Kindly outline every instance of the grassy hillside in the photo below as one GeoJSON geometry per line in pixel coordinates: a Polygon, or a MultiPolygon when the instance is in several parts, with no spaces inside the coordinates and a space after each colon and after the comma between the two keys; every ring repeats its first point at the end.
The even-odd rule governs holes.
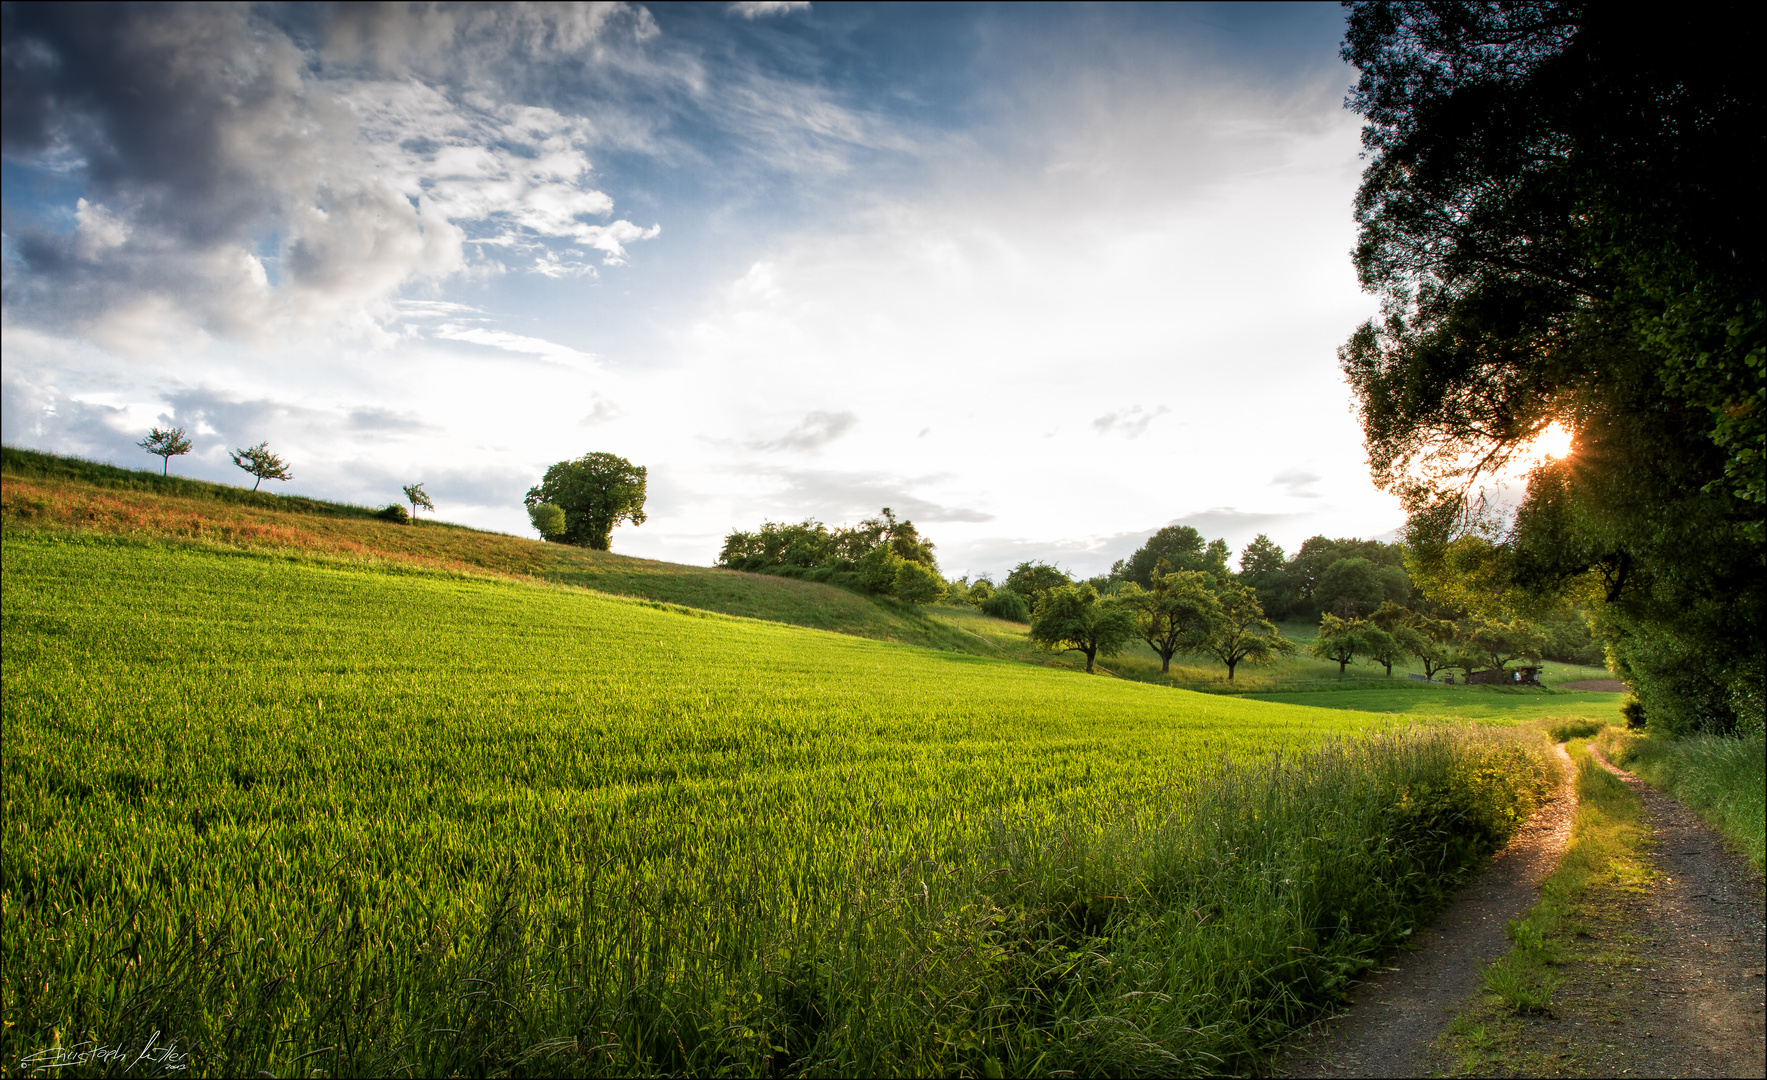
{"type": "MultiPolygon", "coordinates": [[[[233,519],[228,551],[104,534],[143,505],[44,489],[32,492],[54,521],[72,504],[113,516],[91,530],[9,528],[4,540],[3,825],[9,840],[0,850],[0,1058],[82,1040],[129,1041],[158,1030],[188,1053],[191,1073],[843,1073],[945,1075],[1240,1071],[1391,943],[1507,830],[1540,775],[1524,744],[1454,732],[1382,736],[1390,717],[1220,697],[653,605],[526,581],[415,569],[415,560],[322,564],[250,551],[277,520],[233,519]]],[[[364,535],[299,529],[264,550],[364,535]]],[[[185,519],[200,538],[221,518],[185,519]]]]}
{"type": "Polygon", "coordinates": [[[426,520],[408,526],[378,520],[371,509],[191,480],[7,447],[0,454],[0,519],[9,530],[39,533],[90,533],[164,539],[182,543],[371,565],[384,564],[534,578],[620,595],[868,637],[971,652],[989,651],[975,638],[902,605],[877,601],[823,584],[628,557],[426,520]]]}

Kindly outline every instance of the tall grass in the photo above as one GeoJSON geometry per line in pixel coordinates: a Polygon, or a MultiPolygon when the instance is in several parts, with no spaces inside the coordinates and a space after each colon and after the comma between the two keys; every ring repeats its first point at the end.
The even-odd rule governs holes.
{"type": "Polygon", "coordinates": [[[12,1062],[52,1044],[177,1042],[195,1074],[814,1073],[1019,1075],[1241,1072],[1408,930],[1523,814],[1545,767],[1529,742],[1472,729],[1386,730],[1380,717],[1219,698],[518,584],[368,572],[177,549],[6,537],[3,844],[0,848],[0,1057],[12,1062]]]}
{"type": "Polygon", "coordinates": [[[1767,742],[1760,733],[1742,737],[1694,735],[1678,737],[1616,729],[1607,730],[1598,744],[1614,763],[1633,772],[1690,807],[1725,837],[1760,873],[1767,864],[1767,742]]]}

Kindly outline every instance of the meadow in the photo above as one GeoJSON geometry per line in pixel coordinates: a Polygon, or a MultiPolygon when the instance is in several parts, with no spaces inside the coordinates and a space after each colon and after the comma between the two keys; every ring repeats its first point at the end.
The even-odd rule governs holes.
{"type": "Polygon", "coordinates": [[[0,1054],[9,1064],[47,1047],[175,1041],[195,1074],[812,1074],[1014,1075],[1244,1072],[1396,943],[1526,812],[1547,771],[1538,734],[1220,696],[614,597],[541,581],[381,560],[321,558],[113,530],[61,530],[9,511],[4,542],[4,847],[0,849],[0,1054]]]}

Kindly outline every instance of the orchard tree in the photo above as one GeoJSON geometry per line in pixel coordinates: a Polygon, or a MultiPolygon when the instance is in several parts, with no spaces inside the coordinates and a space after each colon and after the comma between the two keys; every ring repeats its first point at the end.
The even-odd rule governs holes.
{"type": "Polygon", "coordinates": [[[645,521],[647,469],[608,453],[588,453],[581,458],[557,463],[548,469],[539,485],[529,489],[524,500],[530,511],[546,502],[558,507],[565,515],[565,529],[559,537],[560,541],[601,551],[609,550],[612,529],[624,521],[641,526],[645,521]]]}
{"type": "Polygon", "coordinates": [[[192,444],[182,427],[174,427],[164,431],[156,426],[151,429],[149,436],[136,444],[151,454],[162,457],[162,476],[169,475],[169,459],[174,456],[181,456],[189,453],[192,448],[192,444]]]}
{"type": "Polygon", "coordinates": [[[1090,584],[1060,586],[1048,592],[1032,621],[1029,636],[1032,641],[1045,648],[1056,651],[1078,651],[1086,657],[1086,672],[1092,673],[1097,655],[1113,656],[1137,637],[1137,628],[1132,614],[1123,604],[1111,598],[1101,598],[1090,584]]]}
{"type": "Polygon", "coordinates": [[[1362,633],[1363,625],[1359,620],[1342,618],[1327,611],[1322,617],[1317,637],[1307,652],[1315,658],[1339,663],[1341,678],[1347,667],[1363,650],[1362,633]]]}
{"type": "Polygon", "coordinates": [[[1280,655],[1289,655],[1295,651],[1294,643],[1283,637],[1266,618],[1255,593],[1250,587],[1235,581],[1226,581],[1217,588],[1216,594],[1220,604],[1220,615],[1213,632],[1204,643],[1204,648],[1227,667],[1229,681],[1233,680],[1236,667],[1242,662],[1265,663],[1280,655]]]}
{"type": "Polygon", "coordinates": [[[1506,621],[1491,619],[1470,620],[1460,628],[1460,642],[1468,656],[1501,671],[1511,661],[1524,658],[1538,658],[1546,643],[1546,634],[1538,627],[1520,618],[1506,621]]]}
{"type": "Polygon", "coordinates": [[[1192,651],[1206,641],[1220,614],[1220,604],[1208,587],[1206,577],[1202,572],[1181,570],[1168,573],[1156,569],[1151,577],[1151,588],[1145,589],[1133,582],[1125,583],[1118,595],[1120,602],[1132,612],[1139,635],[1162,660],[1161,674],[1169,673],[1170,658],[1179,651],[1192,651]]]}
{"type": "Polygon", "coordinates": [[[253,490],[257,491],[263,479],[286,481],[294,479],[289,466],[277,455],[268,450],[266,441],[252,447],[240,449],[229,453],[233,463],[256,478],[253,490]]]}
{"type": "Polygon", "coordinates": [[[435,508],[429,496],[425,493],[423,483],[405,485],[402,489],[407,501],[412,504],[412,517],[414,521],[419,508],[426,509],[434,512],[435,508]]]}
{"type": "Polygon", "coordinates": [[[1006,577],[1001,587],[1017,594],[1024,599],[1033,615],[1039,611],[1046,596],[1053,591],[1072,584],[1070,577],[1054,565],[1038,561],[1027,561],[1019,563],[1006,577]]]}
{"type": "Polygon", "coordinates": [[[1397,635],[1371,623],[1362,624],[1359,640],[1361,652],[1368,664],[1379,664],[1383,666],[1387,677],[1391,678],[1393,665],[1403,660],[1407,651],[1397,635]]]}

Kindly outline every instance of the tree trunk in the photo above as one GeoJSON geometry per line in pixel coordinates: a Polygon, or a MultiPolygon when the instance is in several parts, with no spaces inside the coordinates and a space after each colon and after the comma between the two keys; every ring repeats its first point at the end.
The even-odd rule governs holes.
{"type": "Polygon", "coordinates": [[[1169,674],[1169,665],[1172,653],[1168,652],[1161,653],[1162,665],[1161,671],[1162,675],[1169,674]]]}
{"type": "Polygon", "coordinates": [[[1086,659],[1086,667],[1085,669],[1087,673],[1093,673],[1094,669],[1094,661],[1096,653],[1096,647],[1092,647],[1094,648],[1081,650],[1085,653],[1086,659]]]}
{"type": "Polygon", "coordinates": [[[1340,659],[1340,678],[1345,674],[1348,660],[1344,659],[1340,659]]]}
{"type": "Polygon", "coordinates": [[[1227,679],[1230,682],[1234,680],[1234,670],[1238,661],[1226,661],[1228,670],[1227,679]]]}

